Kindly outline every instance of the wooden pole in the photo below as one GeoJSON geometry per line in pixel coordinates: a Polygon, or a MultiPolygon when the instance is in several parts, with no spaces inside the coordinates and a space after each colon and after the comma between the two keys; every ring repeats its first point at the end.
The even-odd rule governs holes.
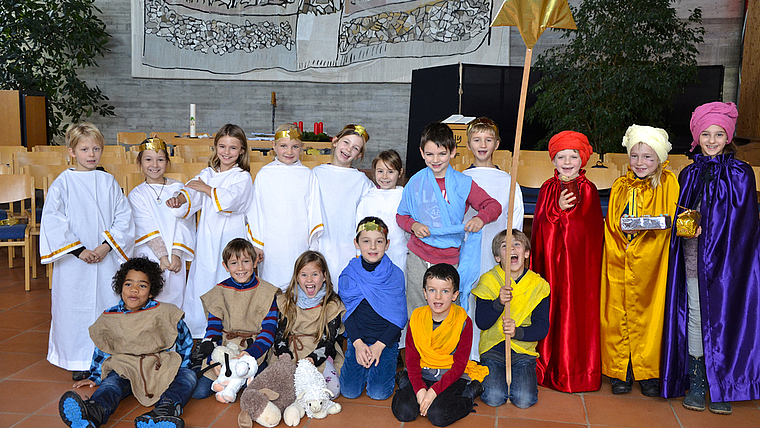
{"type": "MultiPolygon", "coordinates": [[[[518,115],[511,167],[510,172],[511,177],[508,207],[507,230],[506,241],[507,255],[511,254],[511,247],[513,238],[512,233],[514,198],[516,187],[517,175],[525,109],[532,56],[532,49],[526,48],[525,59],[519,103],[518,111],[518,115]]],[[[506,336],[505,341],[506,381],[508,386],[511,386],[512,379],[511,364],[511,336],[506,336]]],[[[504,268],[505,274],[505,284],[509,284],[509,269],[511,256],[507,258],[504,268]]],[[[511,306],[509,302],[505,305],[505,317],[511,317],[511,306]]]]}

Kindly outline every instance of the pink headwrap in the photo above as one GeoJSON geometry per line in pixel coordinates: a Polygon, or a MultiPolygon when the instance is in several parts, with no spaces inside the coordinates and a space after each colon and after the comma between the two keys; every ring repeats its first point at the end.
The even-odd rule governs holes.
{"type": "Polygon", "coordinates": [[[583,134],[578,132],[566,130],[554,135],[550,140],[548,146],[549,155],[552,160],[558,152],[567,149],[578,150],[581,160],[581,167],[585,166],[590,156],[593,152],[592,146],[590,145],[587,137],[583,134]]]}
{"type": "Polygon", "coordinates": [[[717,125],[723,128],[727,134],[727,141],[730,145],[734,135],[738,115],[738,111],[736,105],[730,102],[726,103],[720,102],[710,102],[702,105],[696,108],[692,115],[690,122],[690,128],[693,139],[691,146],[691,152],[695,147],[699,145],[699,137],[701,133],[711,125],[717,125]]]}

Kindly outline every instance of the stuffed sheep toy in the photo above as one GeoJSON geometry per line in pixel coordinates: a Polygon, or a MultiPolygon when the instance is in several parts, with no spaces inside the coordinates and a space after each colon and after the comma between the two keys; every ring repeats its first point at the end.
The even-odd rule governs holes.
{"type": "Polygon", "coordinates": [[[310,361],[303,359],[298,362],[294,377],[296,401],[283,412],[283,419],[287,426],[295,426],[299,424],[301,419],[305,414],[311,418],[320,419],[324,418],[329,414],[336,414],[342,410],[341,405],[332,401],[333,395],[328,388],[324,377],[310,361]]]}
{"type": "Polygon", "coordinates": [[[211,355],[211,361],[221,364],[221,369],[217,379],[211,384],[211,389],[216,392],[215,396],[218,401],[224,403],[231,403],[235,401],[239,391],[246,382],[248,378],[254,377],[258,369],[258,365],[256,359],[247,354],[239,358],[235,358],[242,352],[237,344],[231,342],[224,346],[219,346],[215,347],[211,355]]]}
{"type": "Polygon", "coordinates": [[[278,425],[281,420],[282,411],[295,401],[295,392],[293,380],[296,369],[296,365],[289,354],[281,354],[276,362],[271,362],[258,376],[249,380],[248,385],[242,394],[240,400],[241,411],[238,417],[238,424],[240,428],[251,428],[254,421],[260,425],[270,428],[278,425]]]}

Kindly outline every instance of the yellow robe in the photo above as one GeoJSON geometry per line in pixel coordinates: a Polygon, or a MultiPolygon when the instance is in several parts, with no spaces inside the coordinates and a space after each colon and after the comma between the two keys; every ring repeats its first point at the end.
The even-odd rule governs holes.
{"type": "Polygon", "coordinates": [[[601,341],[602,373],[610,377],[625,380],[630,357],[635,380],[658,378],[668,264],[669,245],[671,230],[654,230],[638,232],[632,239],[621,230],[620,220],[627,206],[629,215],[652,215],[667,214],[674,218],[679,191],[679,184],[674,174],[668,170],[663,170],[660,185],[654,190],[648,180],[641,180],[629,169],[627,175],[616,180],[611,190],[608,213],[605,220],[605,242],[602,266],[601,291],[601,341]]]}

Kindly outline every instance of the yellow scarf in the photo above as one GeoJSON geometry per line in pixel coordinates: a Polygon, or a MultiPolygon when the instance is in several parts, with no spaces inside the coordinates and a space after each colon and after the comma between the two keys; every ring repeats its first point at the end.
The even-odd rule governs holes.
{"type": "MultiPolygon", "coordinates": [[[[536,307],[550,292],[550,286],[542,277],[529,269],[517,284],[511,277],[512,297],[510,309],[511,318],[515,320],[516,326],[526,327],[531,325],[531,314],[536,307]]],[[[476,297],[486,300],[493,300],[499,298],[499,290],[504,284],[505,274],[500,265],[496,265],[494,268],[482,275],[477,286],[471,291],[476,297]]],[[[482,331],[479,344],[479,353],[482,354],[506,339],[500,317],[488,330],[482,331]]],[[[538,356],[536,349],[537,342],[528,342],[511,339],[511,347],[515,352],[538,356]]]]}
{"type": "MultiPolygon", "coordinates": [[[[437,329],[433,330],[433,321],[431,308],[427,305],[414,310],[409,321],[409,327],[413,336],[414,342],[421,359],[420,363],[422,367],[434,369],[450,369],[453,364],[453,353],[459,343],[462,329],[468,317],[465,310],[452,303],[448,316],[437,329]]],[[[480,365],[469,359],[464,372],[472,379],[482,382],[488,372],[488,368],[480,365]]]]}

